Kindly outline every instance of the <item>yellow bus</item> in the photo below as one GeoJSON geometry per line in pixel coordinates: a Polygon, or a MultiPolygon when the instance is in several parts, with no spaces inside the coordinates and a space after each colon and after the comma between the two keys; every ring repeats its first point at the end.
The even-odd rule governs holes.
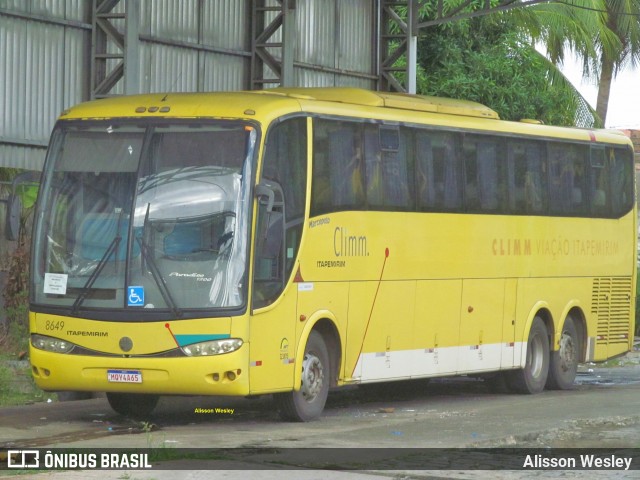
{"type": "Polygon", "coordinates": [[[602,361],[629,352],[633,340],[637,235],[632,147],[626,136],[609,131],[560,128],[525,122],[503,122],[494,111],[476,103],[347,88],[296,88],[248,92],[125,96],[89,102],[63,112],[52,133],[37,206],[32,249],[30,315],[30,358],[36,383],[46,391],[106,392],[112,408],[123,415],[145,415],[152,411],[160,395],[273,395],[284,418],[302,422],[320,417],[330,387],[464,374],[483,376],[489,382],[502,382],[512,391],[529,393],[572,387],[579,361],[602,361]]]}

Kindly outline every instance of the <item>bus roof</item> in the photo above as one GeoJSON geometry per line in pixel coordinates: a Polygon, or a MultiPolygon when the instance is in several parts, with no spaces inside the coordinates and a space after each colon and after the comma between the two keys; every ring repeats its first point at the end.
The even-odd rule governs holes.
{"type": "Polygon", "coordinates": [[[64,111],[61,115],[61,119],[99,119],[122,118],[200,118],[213,117],[218,118],[251,119],[255,118],[256,112],[269,112],[268,118],[272,118],[296,111],[300,111],[299,100],[276,95],[259,96],[249,91],[234,92],[164,93],[158,93],[116,96],[85,102],[74,106],[64,111]]]}
{"type": "Polygon", "coordinates": [[[593,141],[597,140],[618,143],[631,142],[615,131],[600,129],[588,129],[538,125],[532,125],[537,121],[525,120],[519,122],[501,121],[498,114],[488,107],[476,102],[401,93],[380,92],[350,87],[319,87],[309,88],[297,87],[250,91],[195,93],[159,93],[112,97],[79,104],[63,112],[60,119],[150,118],[154,117],[177,118],[220,118],[254,120],[267,123],[281,116],[302,111],[335,115],[378,117],[401,122],[405,117],[408,122],[485,130],[522,135],[545,136],[593,141]]]}
{"type": "MultiPolygon", "coordinates": [[[[63,116],[70,118],[107,118],[117,116],[135,116],[139,114],[158,113],[173,116],[199,116],[197,111],[208,107],[222,95],[226,96],[224,105],[220,102],[215,102],[216,110],[230,108],[229,116],[238,116],[238,112],[242,112],[267,104],[273,108],[275,103],[283,104],[284,98],[292,101],[290,106],[297,105],[299,100],[321,101],[355,105],[366,107],[386,107],[392,109],[397,109],[495,119],[499,119],[498,114],[489,108],[476,102],[401,93],[375,92],[357,88],[339,87],[330,88],[280,88],[254,91],[234,92],[153,94],[112,97],[79,104],[64,112],[63,116]],[[174,110],[180,105],[180,113],[174,110]],[[187,114],[187,109],[191,110],[191,114],[187,114]]],[[[224,112],[216,111],[216,117],[224,112]]]]}
{"type": "Polygon", "coordinates": [[[408,110],[469,116],[485,118],[499,119],[499,115],[491,109],[477,102],[437,97],[401,93],[377,92],[354,88],[338,88],[282,88],[266,90],[255,93],[273,93],[305,99],[344,103],[365,106],[394,108],[408,110]]]}

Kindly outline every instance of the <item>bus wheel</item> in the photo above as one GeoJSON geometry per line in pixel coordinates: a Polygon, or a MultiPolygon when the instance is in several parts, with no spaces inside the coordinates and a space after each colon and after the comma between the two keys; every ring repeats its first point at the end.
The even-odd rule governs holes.
{"type": "Polygon", "coordinates": [[[299,390],[275,395],[274,397],[279,407],[281,417],[286,420],[302,422],[318,419],[324,408],[328,394],[330,378],[330,367],[328,350],[322,336],[317,331],[312,331],[307,343],[302,364],[302,375],[301,386],[299,390]]]}
{"type": "Polygon", "coordinates": [[[529,334],[526,353],[526,362],[523,369],[508,372],[508,379],[509,387],[516,392],[533,394],[541,392],[544,388],[548,377],[550,360],[548,332],[544,323],[540,317],[536,317],[533,322],[529,334]]]}
{"type": "Polygon", "coordinates": [[[550,389],[563,390],[569,389],[573,386],[577,371],[579,352],[579,343],[577,331],[573,320],[570,316],[565,321],[560,339],[559,349],[551,354],[549,373],[546,386],[550,389]]]}
{"type": "Polygon", "coordinates": [[[135,418],[140,418],[149,415],[157,405],[159,399],[159,395],[145,394],[139,394],[119,393],[107,392],[106,396],[111,407],[114,411],[124,416],[135,418]]]}

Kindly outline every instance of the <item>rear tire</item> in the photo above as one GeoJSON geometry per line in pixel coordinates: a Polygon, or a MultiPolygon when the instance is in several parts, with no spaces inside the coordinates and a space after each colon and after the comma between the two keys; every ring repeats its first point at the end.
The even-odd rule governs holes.
{"type": "Polygon", "coordinates": [[[280,394],[275,394],[274,398],[279,408],[281,417],[285,420],[303,422],[314,420],[320,417],[325,405],[329,390],[330,374],[330,363],[328,350],[322,335],[312,330],[307,343],[302,364],[302,378],[299,390],[280,394]]]}
{"type": "Polygon", "coordinates": [[[533,322],[530,330],[527,344],[526,357],[526,362],[523,369],[507,372],[507,378],[509,386],[513,391],[520,393],[532,394],[539,393],[544,389],[548,376],[550,359],[549,348],[549,339],[547,329],[544,322],[540,317],[536,317],[533,322]]]}
{"type": "Polygon", "coordinates": [[[549,374],[546,385],[548,389],[563,390],[570,389],[574,384],[578,366],[579,359],[580,345],[576,327],[572,317],[567,317],[564,324],[561,335],[559,349],[551,353],[550,361],[549,374]]]}
{"type": "Polygon", "coordinates": [[[151,394],[140,394],[120,393],[106,392],[107,399],[112,409],[121,415],[138,419],[148,416],[155,408],[159,400],[159,396],[151,394]]]}

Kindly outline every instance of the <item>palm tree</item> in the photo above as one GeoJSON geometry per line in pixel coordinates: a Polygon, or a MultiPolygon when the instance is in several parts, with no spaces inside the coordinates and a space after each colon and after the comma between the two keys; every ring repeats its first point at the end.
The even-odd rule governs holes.
{"type": "Polygon", "coordinates": [[[551,61],[561,64],[567,51],[572,51],[582,60],[584,78],[598,80],[598,94],[596,111],[603,124],[605,124],[612,81],[616,74],[629,64],[636,66],[640,61],[640,0],[565,0],[512,10],[510,14],[517,25],[528,33],[533,42],[539,42],[545,47],[551,61]]]}
{"type": "Polygon", "coordinates": [[[618,50],[601,49],[599,76],[599,83],[596,110],[605,123],[612,82],[615,76],[625,67],[630,64],[634,69],[640,62],[640,0],[607,0],[605,3],[607,8],[606,25],[616,36],[619,41],[619,46],[618,50]]]}

